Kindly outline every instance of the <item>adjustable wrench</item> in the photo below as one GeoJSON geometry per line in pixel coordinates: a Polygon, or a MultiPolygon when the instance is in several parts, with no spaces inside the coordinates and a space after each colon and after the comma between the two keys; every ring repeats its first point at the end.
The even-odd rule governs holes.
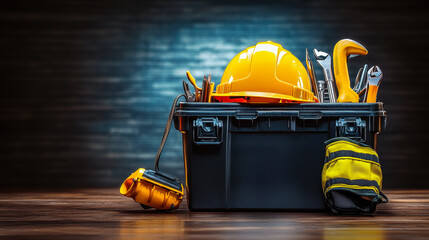
{"type": "Polygon", "coordinates": [[[383,77],[383,74],[381,70],[378,66],[372,66],[368,71],[367,77],[368,81],[367,88],[367,94],[365,97],[366,102],[369,103],[375,103],[376,101],[378,89],[379,86],[383,77]]]}
{"type": "Polygon", "coordinates": [[[328,53],[314,49],[314,55],[317,61],[322,68],[324,73],[326,85],[328,91],[329,97],[329,102],[331,103],[335,103],[337,98],[336,95],[333,83],[334,82],[331,65],[331,57],[328,53]]]}

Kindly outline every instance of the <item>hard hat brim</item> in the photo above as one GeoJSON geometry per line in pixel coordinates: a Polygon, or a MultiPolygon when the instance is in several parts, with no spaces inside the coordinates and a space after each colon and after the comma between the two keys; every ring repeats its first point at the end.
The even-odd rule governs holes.
{"type": "Polygon", "coordinates": [[[250,92],[231,92],[222,94],[214,93],[213,93],[212,97],[216,99],[229,98],[253,98],[253,100],[248,102],[260,102],[257,100],[268,99],[273,100],[269,102],[318,102],[318,100],[315,96],[314,99],[308,100],[302,99],[304,98],[299,98],[293,97],[289,95],[285,95],[276,93],[258,92],[253,92],[248,91],[250,92]]]}

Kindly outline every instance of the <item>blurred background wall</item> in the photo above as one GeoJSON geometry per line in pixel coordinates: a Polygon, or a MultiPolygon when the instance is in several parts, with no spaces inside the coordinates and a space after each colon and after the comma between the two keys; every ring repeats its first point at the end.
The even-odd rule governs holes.
{"type": "MultiPolygon", "coordinates": [[[[365,44],[370,55],[348,61],[352,80],[362,64],[379,65],[385,73],[378,95],[388,112],[388,128],[380,135],[379,152],[383,166],[385,188],[404,188],[429,187],[429,161],[426,152],[428,143],[429,127],[425,122],[428,111],[429,81],[426,75],[425,47],[428,41],[428,25],[427,8],[418,1],[317,1],[308,2],[297,0],[279,2],[263,1],[125,1],[42,0],[36,1],[16,1],[1,4],[0,13],[0,187],[118,187],[124,178],[139,167],[152,167],[173,97],[182,92],[181,80],[185,79],[185,71],[190,70],[200,81],[204,74],[212,74],[212,78],[218,84],[228,61],[239,52],[259,41],[270,40],[281,44],[305,64],[305,48],[332,52],[335,43],[342,38],[350,38],[365,44]]],[[[161,160],[162,169],[184,179],[184,173],[180,132],[172,130],[161,160]]],[[[323,76],[317,65],[319,78],[323,76]]]]}

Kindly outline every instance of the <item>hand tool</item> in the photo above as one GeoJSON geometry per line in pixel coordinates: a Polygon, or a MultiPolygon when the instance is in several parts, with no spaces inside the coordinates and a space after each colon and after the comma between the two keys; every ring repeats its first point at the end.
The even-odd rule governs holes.
{"type": "Polygon", "coordinates": [[[210,92],[211,78],[211,74],[209,74],[205,87],[204,98],[204,102],[208,102],[209,92],[210,92]]]}
{"type": "Polygon", "coordinates": [[[368,82],[367,72],[368,70],[368,66],[366,63],[363,70],[364,71],[366,72],[363,72],[361,77],[362,79],[360,84],[359,85],[360,89],[359,90],[359,97],[364,96],[362,99],[362,100],[365,99],[367,91],[368,91],[368,86],[367,88],[368,82]]]}
{"type": "Polygon", "coordinates": [[[316,97],[318,97],[320,103],[326,102],[325,101],[324,97],[325,93],[325,82],[321,80],[319,80],[318,82],[317,80],[318,90],[318,94],[320,94],[316,97]]]}
{"type": "Polygon", "coordinates": [[[359,81],[360,79],[362,74],[363,68],[360,68],[357,74],[355,79],[355,83],[353,89],[353,91],[357,92],[358,91],[357,87],[358,89],[359,81]]]}
{"type": "Polygon", "coordinates": [[[190,102],[194,101],[194,97],[190,91],[188,83],[185,82],[187,81],[183,80],[183,86],[184,90],[185,98],[187,102],[190,102]]]}
{"type": "MultiPolygon", "coordinates": [[[[315,96],[319,97],[317,82],[317,81],[315,73],[311,59],[308,53],[307,47],[306,49],[306,62],[308,74],[309,74],[312,85],[313,91],[315,96]]],[[[320,100],[319,98],[319,102],[323,102],[320,100]]]]}
{"type": "Polygon", "coordinates": [[[208,101],[210,104],[212,96],[214,89],[215,83],[211,82],[210,85],[210,87],[208,97],[208,101]]]}
{"type": "Polygon", "coordinates": [[[358,93],[359,97],[363,95],[365,92],[366,94],[367,87],[366,86],[358,93]]]}
{"type": "Polygon", "coordinates": [[[366,99],[365,99],[367,103],[375,103],[376,101],[378,89],[379,86],[383,77],[383,74],[381,70],[378,66],[373,66],[368,70],[368,74],[367,79],[368,77],[367,92],[366,99]]]}
{"type": "Polygon", "coordinates": [[[207,80],[206,76],[204,76],[202,87],[200,98],[199,97],[199,102],[204,102],[205,94],[206,90],[207,80]]]}
{"type": "Polygon", "coordinates": [[[329,97],[329,102],[331,103],[335,103],[337,98],[336,95],[333,83],[334,81],[332,73],[331,64],[331,57],[328,53],[314,49],[313,52],[316,59],[319,64],[323,69],[324,75],[325,77],[326,87],[328,91],[329,97]]]}
{"type": "Polygon", "coordinates": [[[195,89],[195,101],[198,102],[199,102],[200,96],[200,94],[202,90],[202,88],[198,87],[196,83],[195,78],[191,75],[190,71],[187,71],[186,74],[188,79],[194,87],[195,89]]]}
{"type": "Polygon", "coordinates": [[[359,102],[359,98],[358,94],[353,91],[350,86],[350,80],[348,72],[347,61],[347,57],[351,55],[366,55],[368,52],[366,48],[361,44],[353,40],[348,39],[345,39],[338,41],[334,48],[333,57],[333,63],[337,87],[339,95],[337,101],[338,102],[359,102]]]}
{"type": "Polygon", "coordinates": [[[360,76],[360,78],[358,82],[357,86],[355,86],[353,90],[357,93],[358,93],[366,86],[367,76],[368,66],[366,63],[362,69],[362,72],[360,76]]]}
{"type": "Polygon", "coordinates": [[[212,82],[211,81],[211,74],[209,74],[209,77],[207,87],[206,102],[209,102],[209,98],[211,94],[210,94],[212,82]]]}
{"type": "Polygon", "coordinates": [[[211,78],[212,78],[210,74],[209,75],[207,79],[205,92],[204,90],[204,102],[208,102],[208,97],[210,88],[210,84],[211,78]]]}

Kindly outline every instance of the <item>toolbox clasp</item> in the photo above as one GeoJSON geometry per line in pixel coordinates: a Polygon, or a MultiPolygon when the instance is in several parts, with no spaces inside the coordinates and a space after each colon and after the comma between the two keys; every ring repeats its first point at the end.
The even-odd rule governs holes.
{"type": "Polygon", "coordinates": [[[347,137],[363,141],[366,141],[366,122],[361,119],[362,118],[352,117],[348,117],[344,118],[340,118],[340,119],[336,121],[336,137],[347,137]]]}
{"type": "Polygon", "coordinates": [[[223,122],[215,117],[203,117],[197,119],[193,121],[193,139],[195,144],[200,145],[214,145],[221,144],[223,140],[222,127],[223,129],[223,122]]]}

